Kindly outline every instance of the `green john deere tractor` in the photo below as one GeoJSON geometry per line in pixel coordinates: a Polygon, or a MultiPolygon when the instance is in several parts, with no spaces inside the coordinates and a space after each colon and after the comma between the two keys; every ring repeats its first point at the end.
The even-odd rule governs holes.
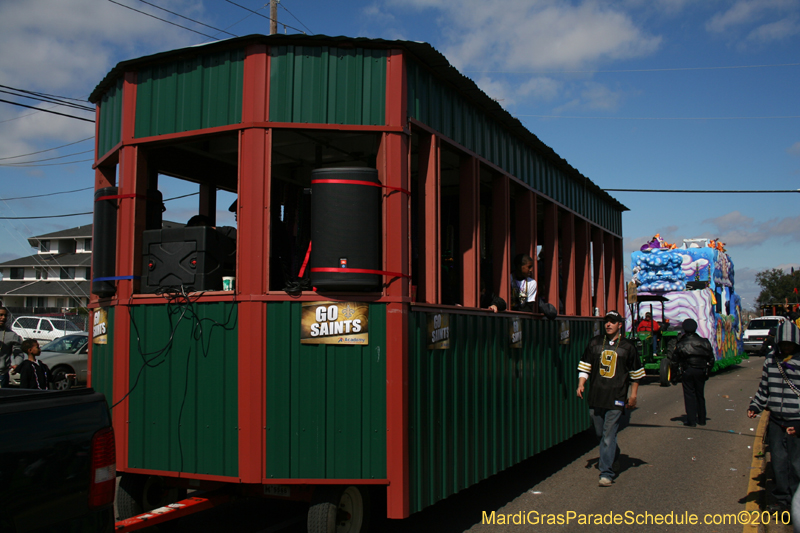
{"type": "Polygon", "coordinates": [[[680,331],[680,324],[671,325],[665,317],[665,307],[664,302],[669,301],[666,297],[658,295],[637,295],[637,302],[629,304],[632,318],[632,331],[627,333],[628,338],[634,340],[641,357],[646,374],[658,374],[660,385],[665,387],[670,385],[677,377],[676,367],[672,363],[672,358],[680,331]],[[638,331],[638,326],[642,320],[640,312],[648,312],[653,316],[653,306],[660,302],[661,308],[661,314],[662,320],[659,324],[660,328],[658,332],[644,331],[638,331]]]}

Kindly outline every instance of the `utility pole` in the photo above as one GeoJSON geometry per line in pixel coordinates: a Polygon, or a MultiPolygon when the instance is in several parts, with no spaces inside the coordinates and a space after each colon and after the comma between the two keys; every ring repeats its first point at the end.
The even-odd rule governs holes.
{"type": "Polygon", "coordinates": [[[278,19],[278,11],[277,11],[279,0],[270,0],[270,35],[277,34],[278,28],[277,17],[278,19]]]}

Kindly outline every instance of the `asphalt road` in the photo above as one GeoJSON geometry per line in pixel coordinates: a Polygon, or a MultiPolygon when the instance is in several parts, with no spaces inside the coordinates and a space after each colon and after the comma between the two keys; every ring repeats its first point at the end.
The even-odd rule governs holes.
{"type": "MultiPolygon", "coordinates": [[[[702,524],[706,515],[739,513],[755,495],[747,493],[755,430],[759,420],[746,418],[746,410],[758,384],[763,358],[752,358],[711,378],[705,385],[709,417],[707,427],[688,428],[681,425],[684,415],[682,388],[678,386],[663,388],[653,381],[639,388],[639,408],[631,412],[629,424],[620,431],[618,439],[622,453],[620,474],[611,488],[598,487],[598,450],[593,433],[586,432],[566,442],[404,520],[376,520],[372,530],[389,533],[418,533],[432,531],[437,533],[547,531],[571,532],[596,531],[677,531],[742,532],[742,524],[702,524]],[[627,520],[646,520],[646,513],[677,516],[697,515],[697,525],[655,524],[625,524],[627,520]],[[545,514],[555,514],[567,519],[567,513],[576,513],[567,524],[515,526],[515,516],[535,520],[545,514]],[[579,524],[579,515],[599,515],[608,521],[610,512],[619,515],[622,524],[579,524]],[[483,523],[494,512],[494,524],[483,523]],[[499,524],[501,513],[511,524],[499,524]]],[[[234,503],[179,520],[170,530],[198,533],[225,530],[259,533],[305,532],[305,510],[302,505],[288,505],[272,501],[234,503]]]]}

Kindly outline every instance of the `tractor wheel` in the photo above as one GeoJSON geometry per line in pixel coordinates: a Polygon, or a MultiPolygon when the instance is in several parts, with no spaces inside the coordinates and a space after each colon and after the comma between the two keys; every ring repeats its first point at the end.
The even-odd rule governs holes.
{"type": "Polygon", "coordinates": [[[367,523],[369,504],[368,492],[356,486],[320,486],[314,492],[312,502],[308,512],[307,529],[308,533],[359,533],[367,530],[367,523]]]}
{"type": "Polygon", "coordinates": [[[671,359],[665,357],[660,361],[659,380],[660,386],[665,387],[669,387],[671,383],[671,359]]]}

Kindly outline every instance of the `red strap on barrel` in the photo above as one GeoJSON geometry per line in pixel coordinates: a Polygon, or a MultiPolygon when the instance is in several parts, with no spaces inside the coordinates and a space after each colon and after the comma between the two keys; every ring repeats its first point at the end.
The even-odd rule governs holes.
{"type": "Polygon", "coordinates": [[[366,274],[385,275],[395,277],[400,277],[411,278],[411,276],[405,274],[393,272],[377,270],[367,269],[345,268],[326,268],[312,268],[311,272],[340,273],[355,273],[366,274]]]}
{"type": "Polygon", "coordinates": [[[309,246],[300,270],[298,276],[299,278],[303,278],[303,276],[309,260],[312,244],[312,242],[309,242],[309,246]]]}
{"type": "Polygon", "coordinates": [[[136,194],[123,194],[119,195],[113,195],[103,196],[94,200],[99,201],[116,199],[133,198],[143,198],[147,199],[146,195],[136,194]]]}
{"type": "Polygon", "coordinates": [[[359,180],[349,180],[327,179],[316,179],[312,180],[312,184],[319,183],[336,184],[359,185],[378,187],[401,192],[410,196],[410,191],[402,188],[383,185],[383,184],[359,180]]]}

